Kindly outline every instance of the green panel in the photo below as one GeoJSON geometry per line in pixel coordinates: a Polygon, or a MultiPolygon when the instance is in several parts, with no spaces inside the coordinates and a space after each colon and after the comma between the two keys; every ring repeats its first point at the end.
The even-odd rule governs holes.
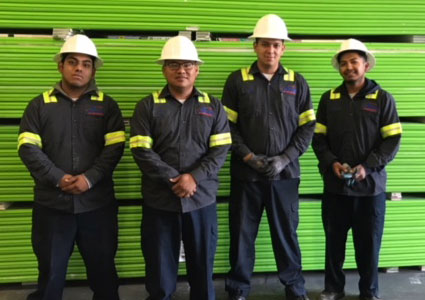
{"type": "MultiPolygon", "coordinates": [[[[29,100],[50,88],[61,77],[51,59],[61,46],[61,42],[50,39],[34,38],[0,38],[0,67],[2,74],[0,81],[0,118],[20,118],[29,100]]],[[[101,89],[115,98],[119,103],[125,117],[130,117],[137,102],[142,98],[164,86],[165,82],[162,75],[161,68],[155,61],[159,57],[164,41],[105,39],[95,39],[101,56],[105,61],[105,66],[97,72],[97,81],[101,89]]],[[[421,99],[425,92],[425,68],[425,44],[391,44],[373,43],[368,45],[377,56],[377,66],[369,75],[396,97],[400,116],[425,116],[425,102],[421,99]]],[[[284,65],[303,74],[308,81],[311,88],[312,98],[316,107],[322,93],[340,84],[341,80],[340,76],[330,65],[331,58],[339,47],[338,43],[325,43],[297,42],[288,44],[283,60],[284,65]]],[[[221,98],[222,89],[226,79],[230,72],[251,64],[255,59],[251,42],[197,42],[200,56],[205,62],[201,69],[197,84],[199,88],[221,98]]]]}
{"type": "Polygon", "coordinates": [[[198,29],[215,33],[237,33],[249,35],[258,19],[265,14],[272,13],[278,14],[285,19],[290,34],[325,35],[348,35],[388,35],[425,34],[425,3],[420,0],[410,0],[402,2],[395,0],[361,0],[353,2],[334,0],[319,1],[313,0],[301,0],[261,1],[257,0],[231,1],[220,0],[198,1],[174,0],[127,0],[123,1],[101,0],[81,0],[54,2],[47,0],[2,0],[0,4],[0,28],[40,28],[45,29],[62,28],[116,30],[135,30],[138,35],[140,31],[173,31],[198,29]]]}
{"type": "MultiPolygon", "coordinates": [[[[380,260],[380,267],[411,266],[425,266],[425,242],[423,229],[425,225],[425,200],[419,199],[407,199],[400,201],[388,201],[386,222],[380,260]]],[[[4,211],[0,211],[0,283],[33,282],[37,281],[37,263],[31,247],[31,209],[11,209],[4,211]]],[[[141,208],[137,206],[121,206],[119,210],[119,245],[116,260],[117,268],[120,278],[131,278],[144,276],[144,263],[140,246],[140,230],[141,208]]],[[[298,231],[299,239],[303,257],[303,270],[323,270],[324,264],[324,247],[325,243],[320,214],[320,202],[316,200],[309,200],[303,199],[300,204],[300,223],[298,231]]],[[[228,257],[229,240],[227,203],[220,203],[218,209],[219,237],[214,272],[224,274],[229,270],[228,257]]],[[[256,244],[256,259],[255,272],[267,272],[276,271],[266,217],[263,216],[256,244]]],[[[67,275],[67,279],[85,279],[85,268],[79,253],[76,249],[71,258],[67,275]]],[[[352,240],[350,236],[347,246],[347,252],[345,268],[355,268],[352,240]]],[[[180,264],[180,275],[185,273],[184,264],[180,264]]]]}
{"type": "MultiPolygon", "coordinates": [[[[395,160],[387,167],[388,175],[388,183],[387,188],[388,192],[424,192],[423,180],[425,176],[425,149],[422,145],[425,138],[425,124],[413,123],[403,123],[403,136],[400,150],[395,160]]],[[[18,130],[18,126],[0,126],[0,170],[0,202],[29,201],[33,199],[33,181],[26,168],[18,157],[16,149],[18,130]]],[[[141,174],[131,155],[127,142],[124,154],[114,173],[115,186],[117,198],[121,200],[130,199],[140,199],[140,180],[141,174]]],[[[320,194],[324,188],[318,171],[316,158],[311,148],[300,158],[301,170],[301,177],[300,194],[320,194]]],[[[229,157],[219,173],[220,183],[218,193],[219,197],[228,197],[230,188],[230,177],[229,172],[230,164],[229,157]]]]}

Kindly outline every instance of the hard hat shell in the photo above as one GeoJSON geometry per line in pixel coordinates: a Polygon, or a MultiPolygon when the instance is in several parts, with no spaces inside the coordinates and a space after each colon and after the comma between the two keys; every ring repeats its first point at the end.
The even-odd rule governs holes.
{"type": "Polygon", "coordinates": [[[338,59],[339,55],[343,53],[343,52],[354,51],[359,51],[364,52],[367,58],[367,62],[369,63],[369,70],[371,70],[376,64],[376,60],[374,56],[367,48],[363,43],[358,40],[354,39],[351,38],[346,40],[341,43],[340,49],[333,57],[331,61],[332,66],[336,69],[339,70],[339,64],[338,59]]]}
{"type": "Polygon", "coordinates": [[[195,61],[199,64],[203,64],[203,61],[199,59],[196,47],[191,40],[184,36],[176,36],[169,39],[164,45],[162,49],[161,56],[156,63],[163,64],[165,60],[180,60],[195,61]]]}
{"type": "Polygon", "coordinates": [[[264,16],[258,20],[254,29],[254,33],[248,38],[266,38],[286,40],[292,40],[288,36],[287,28],[285,22],[278,16],[274,14],[269,14],[264,16]]]}
{"type": "Polygon", "coordinates": [[[103,61],[99,56],[95,45],[91,39],[84,35],[76,34],[66,40],[59,52],[54,57],[54,61],[59,63],[62,58],[62,54],[69,53],[74,53],[85,54],[91,56],[95,58],[95,68],[97,69],[103,65],[103,61]]]}

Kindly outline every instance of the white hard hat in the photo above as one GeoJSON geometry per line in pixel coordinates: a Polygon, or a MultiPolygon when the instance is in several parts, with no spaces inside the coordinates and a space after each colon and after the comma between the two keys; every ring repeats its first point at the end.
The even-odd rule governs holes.
{"type": "Polygon", "coordinates": [[[76,53],[85,54],[91,56],[95,58],[95,68],[97,69],[103,65],[103,61],[98,55],[96,47],[92,40],[84,35],[78,34],[73,36],[66,40],[61,49],[59,53],[54,56],[54,61],[59,63],[62,58],[62,54],[69,53],[76,53]]]}
{"type": "Polygon", "coordinates": [[[354,39],[347,39],[341,43],[340,49],[333,57],[331,62],[332,64],[335,69],[339,70],[339,63],[338,59],[339,55],[343,53],[343,52],[352,51],[359,51],[364,52],[367,58],[367,62],[369,63],[369,70],[370,70],[375,66],[376,62],[376,60],[374,56],[367,48],[363,43],[358,40],[354,39]]]}
{"type": "Polygon", "coordinates": [[[253,35],[249,36],[249,38],[266,38],[286,40],[292,40],[288,36],[287,28],[285,22],[278,16],[274,14],[268,14],[259,19],[256,24],[253,35]]]}
{"type": "Polygon", "coordinates": [[[196,49],[194,45],[191,40],[184,36],[176,36],[169,39],[165,44],[162,49],[161,57],[156,61],[160,64],[163,64],[165,60],[180,60],[195,61],[201,64],[204,62],[198,58],[198,54],[196,49]]]}

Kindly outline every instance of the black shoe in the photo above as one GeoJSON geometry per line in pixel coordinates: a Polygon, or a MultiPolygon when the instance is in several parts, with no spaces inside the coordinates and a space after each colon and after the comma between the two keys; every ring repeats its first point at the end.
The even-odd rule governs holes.
{"type": "Polygon", "coordinates": [[[229,300],[245,300],[247,299],[243,296],[239,295],[231,296],[229,294],[229,300]]]}
{"type": "Polygon", "coordinates": [[[344,298],[345,294],[344,292],[331,292],[323,291],[318,295],[317,300],[338,300],[344,298]]]}
{"type": "Polygon", "coordinates": [[[359,299],[362,300],[383,300],[383,299],[376,296],[360,296],[359,299]]]}
{"type": "Polygon", "coordinates": [[[309,300],[308,296],[307,295],[304,295],[300,296],[286,296],[286,300],[309,300]]]}

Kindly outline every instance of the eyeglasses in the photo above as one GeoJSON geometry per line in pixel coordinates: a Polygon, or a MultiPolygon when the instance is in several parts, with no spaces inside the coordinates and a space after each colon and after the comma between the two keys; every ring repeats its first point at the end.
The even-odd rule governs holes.
{"type": "Polygon", "coordinates": [[[170,69],[175,71],[180,69],[180,67],[182,67],[187,71],[192,70],[195,65],[195,63],[193,62],[181,62],[183,63],[175,62],[167,62],[166,65],[170,69]]]}

